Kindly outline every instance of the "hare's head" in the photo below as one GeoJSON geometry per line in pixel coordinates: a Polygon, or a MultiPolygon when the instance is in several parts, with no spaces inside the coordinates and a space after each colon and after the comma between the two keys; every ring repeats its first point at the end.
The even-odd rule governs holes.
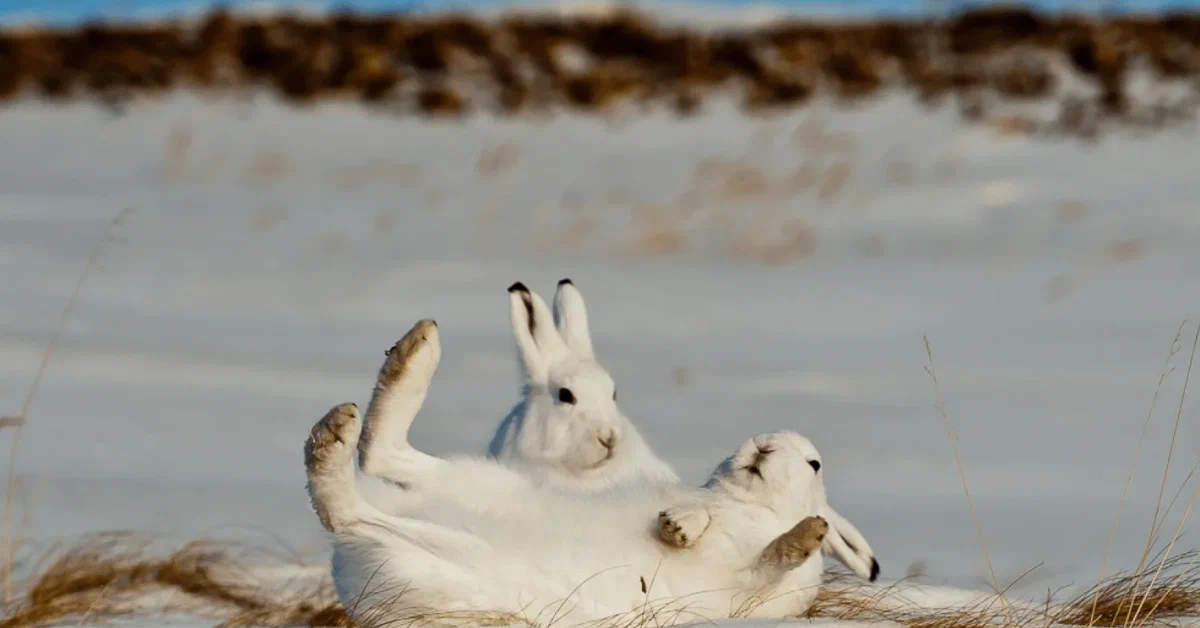
{"type": "Polygon", "coordinates": [[[559,282],[554,301],[553,314],[541,298],[518,281],[509,288],[511,320],[524,382],[524,398],[506,429],[504,447],[515,448],[514,453],[524,462],[581,477],[601,474],[615,461],[624,457],[626,448],[625,438],[636,433],[617,405],[617,394],[613,378],[594,358],[583,297],[568,278],[559,282]]]}
{"type": "Polygon", "coordinates": [[[821,456],[810,440],[794,432],[785,430],[755,437],[744,442],[734,454],[721,462],[714,471],[707,485],[741,500],[766,506],[783,516],[798,520],[808,515],[819,515],[825,519],[830,529],[822,544],[824,552],[832,555],[862,578],[873,581],[878,577],[880,567],[868,542],[856,527],[828,504],[823,478],[824,472],[821,456]]]}
{"type": "Polygon", "coordinates": [[[820,473],[822,465],[820,454],[808,439],[794,432],[786,430],[752,437],[742,444],[735,453],[721,462],[713,472],[708,485],[722,490],[743,500],[766,505],[783,514],[815,512],[824,498],[823,480],[820,473]]]}

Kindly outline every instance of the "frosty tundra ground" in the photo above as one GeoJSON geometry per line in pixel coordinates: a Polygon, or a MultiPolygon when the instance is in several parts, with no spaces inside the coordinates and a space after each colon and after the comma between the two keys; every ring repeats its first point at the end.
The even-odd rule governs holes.
{"type": "MultiPolygon", "coordinates": [[[[1196,306],[1192,285],[1200,281],[1193,170],[1195,138],[1171,131],[1142,139],[1117,134],[1088,149],[959,126],[952,111],[923,111],[907,98],[886,96],[844,112],[819,99],[801,111],[756,121],[719,102],[685,123],[657,113],[621,123],[562,118],[543,123],[475,116],[453,126],[371,116],[355,105],[329,104],[298,111],[261,98],[250,105],[177,93],[113,119],[90,105],[14,102],[0,116],[0,265],[13,270],[0,285],[0,414],[14,414],[97,232],[122,207],[134,210],[87,286],[34,406],[16,465],[22,481],[16,525],[35,545],[96,530],[134,528],[179,542],[207,536],[282,539],[313,566],[327,559],[327,545],[298,485],[297,437],[336,399],[362,399],[380,349],[396,339],[398,323],[438,312],[448,356],[411,440],[431,454],[482,451],[495,424],[516,400],[504,286],[515,276],[543,285],[568,275],[587,286],[596,344],[647,441],[692,484],[746,434],[795,428],[819,446],[841,511],[864,528],[899,576],[910,564],[921,582],[986,591],[990,581],[923,365],[922,334],[928,334],[997,579],[1013,596],[1034,599],[1062,583],[1080,595],[1095,581],[1132,457],[1138,467],[1104,574],[1138,565],[1159,489],[1182,368],[1169,375],[1139,458],[1134,453],[1169,341],[1196,306]]],[[[1195,457],[1194,402],[1188,398],[1165,486],[1168,502],[1195,457]]],[[[1192,491],[1187,488],[1161,530],[1168,538],[1192,491]]],[[[909,589],[909,598],[941,595],[909,589]]]]}

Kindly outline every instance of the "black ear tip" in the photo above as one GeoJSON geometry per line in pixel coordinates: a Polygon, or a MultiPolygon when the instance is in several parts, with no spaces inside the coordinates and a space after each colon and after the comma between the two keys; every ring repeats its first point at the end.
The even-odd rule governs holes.
{"type": "Polygon", "coordinates": [[[880,566],[876,558],[872,558],[872,561],[870,574],[869,581],[874,582],[877,578],[880,572],[880,566]]]}
{"type": "Polygon", "coordinates": [[[573,285],[572,279],[568,278],[564,278],[559,281],[557,285],[560,287],[564,285],[573,285]]]}
{"type": "Polygon", "coordinates": [[[510,293],[517,292],[528,293],[529,291],[526,285],[519,281],[511,285],[507,290],[510,293]]]}

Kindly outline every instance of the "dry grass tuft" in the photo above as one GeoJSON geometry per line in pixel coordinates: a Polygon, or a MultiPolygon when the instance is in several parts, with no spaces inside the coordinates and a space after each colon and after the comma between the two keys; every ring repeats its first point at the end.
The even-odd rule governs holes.
{"type": "Polygon", "coordinates": [[[24,581],[18,596],[0,618],[0,628],[31,628],[61,624],[68,620],[81,624],[144,616],[152,617],[175,613],[186,613],[219,619],[222,626],[347,626],[351,625],[325,577],[314,583],[294,578],[281,582],[265,582],[254,574],[273,567],[301,566],[294,560],[240,544],[196,540],[169,552],[152,552],[150,539],[125,532],[92,534],[63,549],[50,551],[34,563],[44,565],[24,581]]]}
{"type": "Polygon", "coordinates": [[[13,600],[13,578],[14,555],[19,545],[15,540],[13,521],[15,514],[15,498],[18,481],[16,473],[16,462],[22,441],[23,429],[37,395],[43,376],[61,341],[68,321],[76,306],[83,287],[92,271],[98,264],[104,252],[115,236],[115,229],[122,225],[132,212],[132,208],[125,208],[118,212],[108,224],[101,241],[95,246],[76,281],[73,290],[62,311],[53,335],[44,350],[40,364],[28,389],[20,413],[10,425],[15,429],[11,442],[7,473],[7,484],[3,511],[0,517],[0,556],[3,560],[2,571],[4,609],[10,608],[13,600]]]}
{"type": "MultiPolygon", "coordinates": [[[[0,628],[36,628],[67,623],[93,624],[122,619],[152,619],[180,613],[211,619],[220,628],[277,628],[295,626],[351,628],[352,624],[334,594],[327,573],[284,552],[273,552],[247,544],[205,540],[190,542],[176,548],[156,551],[152,539],[127,532],[94,534],[35,558],[17,599],[0,618],[0,628]]],[[[904,591],[913,585],[906,579],[886,586],[869,585],[838,569],[827,571],[827,581],[805,618],[895,623],[910,628],[1044,628],[1048,626],[1095,626],[1110,628],[1186,625],[1188,619],[1200,616],[1200,552],[1194,551],[1151,561],[1142,570],[1113,576],[1063,602],[999,604],[999,594],[983,594],[971,603],[944,608],[923,607],[907,599],[904,591]]],[[[444,613],[404,605],[405,590],[397,589],[363,624],[372,628],[440,624],[472,626],[520,625],[545,628],[555,625],[554,606],[532,616],[489,613],[444,613]]],[[[643,628],[690,621],[685,600],[651,600],[631,613],[597,622],[596,628],[643,628]]]]}
{"type": "Polygon", "coordinates": [[[904,591],[912,585],[902,580],[885,587],[874,587],[856,583],[842,573],[829,578],[833,585],[824,587],[806,617],[858,621],[892,622],[911,628],[1042,628],[1049,626],[1080,626],[1114,628],[1141,628],[1151,626],[1189,626],[1200,613],[1200,551],[1194,550],[1161,560],[1161,555],[1142,569],[1112,576],[1098,584],[1061,602],[1050,599],[1041,604],[1010,602],[1006,609],[1001,603],[1000,594],[982,595],[972,603],[942,609],[919,606],[906,599],[904,591]],[[1153,584],[1155,573],[1159,583],[1153,584]]]}
{"type": "Polygon", "coordinates": [[[1200,553],[1194,550],[1162,560],[1156,558],[1139,573],[1115,576],[1081,594],[1069,603],[1054,617],[1060,624],[1110,627],[1162,625],[1183,619],[1193,619],[1200,615],[1200,567],[1196,560],[1200,553]]]}

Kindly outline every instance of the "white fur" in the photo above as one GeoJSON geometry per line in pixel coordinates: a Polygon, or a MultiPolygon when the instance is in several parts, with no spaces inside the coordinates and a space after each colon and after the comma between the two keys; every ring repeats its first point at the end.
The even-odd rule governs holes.
{"type": "Polygon", "coordinates": [[[540,476],[552,483],[584,490],[601,489],[617,483],[643,479],[678,482],[678,476],[669,464],[659,458],[617,404],[614,379],[595,358],[583,296],[570,280],[564,278],[557,287],[551,313],[539,295],[518,282],[509,289],[510,319],[522,374],[522,398],[498,426],[487,452],[492,457],[540,476]],[[575,403],[560,401],[560,390],[569,389],[575,403]]]}
{"type": "Polygon", "coordinates": [[[859,530],[847,519],[835,510],[822,498],[823,505],[818,514],[830,522],[831,534],[827,535],[822,546],[824,552],[835,557],[855,574],[872,582],[879,576],[880,566],[868,542],[859,530]]]}
{"type": "MultiPolygon", "coordinates": [[[[798,564],[781,567],[760,561],[765,549],[805,517],[827,511],[819,454],[808,440],[788,430],[755,437],[719,465],[703,488],[688,489],[673,481],[624,483],[596,491],[577,491],[550,484],[495,460],[475,457],[436,458],[415,450],[407,441],[407,431],[438,365],[439,349],[437,325],[422,320],[395,350],[405,350],[403,376],[391,384],[391,392],[410,415],[389,423],[391,447],[380,447],[371,455],[401,489],[403,517],[384,514],[365,502],[354,487],[353,449],[360,430],[357,408],[343,405],[326,416],[340,417],[330,450],[336,454],[321,472],[310,464],[309,492],[321,521],[335,534],[334,575],[339,595],[355,620],[364,623],[381,612],[393,619],[402,614],[441,613],[440,620],[480,621],[460,613],[492,612],[542,623],[552,614],[560,620],[595,620],[637,613],[667,613],[654,619],[665,624],[734,615],[777,617],[804,612],[815,597],[822,573],[820,551],[798,564]],[[673,524],[671,512],[703,512],[704,526],[681,550],[659,539],[673,524]]],[[[832,520],[827,537],[838,534],[832,520]]]]}
{"type": "MultiPolygon", "coordinates": [[[[488,449],[491,456],[522,468],[556,484],[585,490],[600,489],[622,482],[641,480],[679,483],[680,479],[668,463],[660,459],[614,402],[607,403],[615,389],[610,374],[595,360],[584,299],[574,284],[567,278],[558,283],[553,306],[554,329],[549,326],[547,309],[542,299],[519,283],[510,288],[510,319],[524,378],[523,397],[499,426],[488,449]],[[578,400],[574,406],[556,401],[557,390],[566,385],[578,400]],[[607,434],[616,434],[617,443],[610,459],[598,439],[607,434]]],[[[874,582],[879,572],[879,563],[861,531],[826,503],[822,516],[835,525],[836,532],[828,535],[822,549],[859,576],[874,582]]]]}
{"type": "MultiPolygon", "coordinates": [[[[518,282],[509,288],[510,320],[522,375],[522,398],[499,425],[488,449],[488,455],[547,484],[583,491],[605,490],[627,482],[681,483],[679,477],[668,463],[660,459],[617,405],[613,378],[595,359],[584,298],[570,280],[563,279],[556,289],[552,314],[541,297],[518,282]],[[556,396],[564,386],[573,392],[574,404],[560,402],[556,396]]],[[[418,378],[396,383],[385,382],[383,369],[368,410],[359,456],[365,474],[395,482],[392,442],[407,442],[408,427],[423,403],[429,382],[418,378]]],[[[864,536],[856,527],[826,503],[822,516],[835,524],[836,531],[828,535],[822,548],[860,577],[874,581],[879,571],[879,564],[864,536]]],[[[393,491],[372,492],[373,502],[393,514],[402,514],[407,504],[393,502],[393,491]]],[[[434,342],[426,356],[436,364],[441,350],[434,342]]]]}

